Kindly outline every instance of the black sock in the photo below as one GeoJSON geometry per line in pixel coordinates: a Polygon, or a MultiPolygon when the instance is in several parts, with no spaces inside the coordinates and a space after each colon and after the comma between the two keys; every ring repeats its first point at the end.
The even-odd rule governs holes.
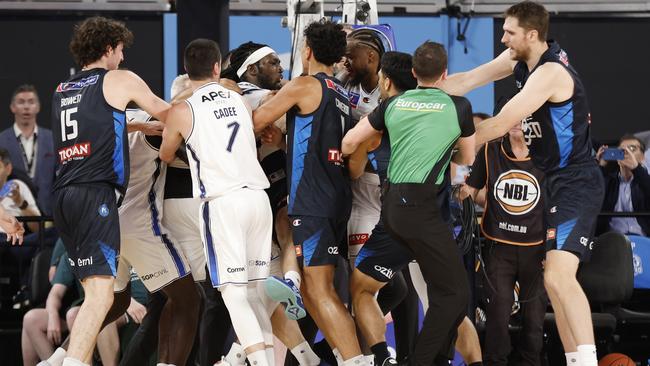
{"type": "Polygon", "coordinates": [[[480,362],[475,362],[468,365],[469,366],[483,366],[483,365],[482,361],[478,361],[480,362]]]}
{"type": "Polygon", "coordinates": [[[374,354],[375,358],[375,366],[381,366],[386,359],[390,358],[390,354],[388,350],[387,343],[385,342],[380,342],[370,347],[372,353],[374,354]]]}

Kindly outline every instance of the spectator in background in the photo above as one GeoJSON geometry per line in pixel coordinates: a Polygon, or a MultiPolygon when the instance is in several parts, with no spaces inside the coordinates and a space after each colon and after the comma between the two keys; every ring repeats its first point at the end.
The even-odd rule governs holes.
{"type": "MultiPolygon", "coordinates": [[[[8,179],[12,173],[13,167],[11,158],[7,150],[0,148],[0,205],[2,205],[6,212],[14,216],[38,216],[41,214],[36,204],[35,198],[28,185],[24,182],[18,179],[8,179]]],[[[32,233],[38,231],[38,223],[28,223],[27,226],[32,233]]],[[[0,232],[5,233],[1,228],[0,232]]]]}
{"type": "Polygon", "coordinates": [[[14,116],[14,125],[0,133],[0,147],[6,149],[9,153],[14,169],[23,171],[28,174],[37,188],[36,192],[38,205],[45,215],[51,214],[52,198],[51,194],[56,162],[53,147],[52,133],[49,129],[37,126],[37,115],[40,110],[40,104],[36,89],[31,85],[21,85],[14,92],[11,99],[10,108],[14,116]]]}
{"type": "Polygon", "coordinates": [[[650,149],[646,148],[650,145],[650,130],[646,131],[640,132],[634,134],[635,137],[639,138],[640,141],[646,146],[645,153],[645,164],[646,170],[650,165],[650,149]]]}
{"type": "MultiPolygon", "coordinates": [[[[640,139],[632,135],[625,135],[620,139],[618,148],[624,150],[624,159],[617,161],[619,169],[609,172],[604,168],[607,162],[602,159],[603,153],[608,146],[604,145],[599,148],[597,155],[605,180],[605,196],[602,211],[627,212],[646,212],[650,210],[650,176],[644,164],[644,153],[646,146],[640,139]]],[[[597,233],[601,233],[612,230],[627,234],[646,236],[650,233],[650,217],[599,217],[597,233]]]]}

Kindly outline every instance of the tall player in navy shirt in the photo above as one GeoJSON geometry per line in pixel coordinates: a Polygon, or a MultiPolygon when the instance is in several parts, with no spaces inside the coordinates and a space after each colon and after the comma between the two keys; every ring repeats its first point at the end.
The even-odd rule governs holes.
{"type": "Polygon", "coordinates": [[[544,282],[553,307],[559,332],[565,350],[568,365],[581,365],[596,366],[597,362],[590,308],[586,297],[576,278],[576,274],[580,261],[588,259],[591,249],[597,214],[600,210],[604,193],[602,178],[598,173],[590,138],[590,114],[584,87],[575,69],[571,66],[566,52],[555,42],[546,40],[550,16],[542,5],[529,1],[524,1],[509,8],[505,13],[502,42],[509,48],[495,59],[468,72],[451,75],[442,87],[450,94],[461,95],[477,87],[502,78],[514,73],[519,93],[506,104],[498,115],[481,123],[476,132],[476,143],[480,145],[504,134],[515,125],[523,122],[524,132],[533,162],[547,173],[545,184],[546,195],[547,249],[544,277],[544,282]]]}
{"type": "MultiPolygon", "coordinates": [[[[350,107],[347,90],[333,77],[333,65],[341,59],[345,52],[346,44],[346,35],[341,26],[330,22],[314,22],[307,27],[304,34],[306,40],[302,52],[302,62],[309,75],[296,78],[286,85],[271,99],[256,110],[253,115],[256,130],[261,131],[286,113],[288,137],[287,165],[289,188],[288,210],[296,252],[303,267],[305,303],[311,315],[331,346],[339,351],[345,364],[361,364],[365,362],[358,343],[353,320],[336,293],[333,284],[334,269],[340,253],[351,206],[351,195],[348,175],[341,156],[341,140],[350,127],[350,107]]],[[[285,300],[274,291],[274,287],[267,285],[271,297],[278,301],[285,300]]],[[[285,288],[284,281],[277,280],[277,289],[285,288]]],[[[287,290],[289,297],[294,296],[287,290]]]]}
{"type": "MultiPolygon", "coordinates": [[[[52,114],[54,144],[59,158],[54,186],[55,203],[54,220],[64,242],[75,275],[80,279],[85,292],[85,299],[72,329],[64,366],[86,365],[90,363],[97,335],[113,302],[113,283],[116,274],[120,235],[117,205],[119,197],[125,193],[129,178],[129,163],[125,109],[127,104],[132,101],[159,120],[165,119],[169,105],[154,95],[144,81],[131,71],[116,70],[123,59],[123,48],[132,44],[133,36],[123,23],[100,17],[92,17],[75,26],[69,49],[82,70],[57,86],[53,97],[52,114]]],[[[48,361],[52,364],[58,364],[58,355],[66,352],[59,348],[48,361]]]]}

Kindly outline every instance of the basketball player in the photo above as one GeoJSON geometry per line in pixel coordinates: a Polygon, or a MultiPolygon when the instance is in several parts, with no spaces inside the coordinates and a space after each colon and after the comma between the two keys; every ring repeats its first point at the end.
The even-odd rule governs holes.
{"type": "Polygon", "coordinates": [[[495,59],[470,71],[450,76],[442,86],[449,93],[461,95],[477,87],[514,74],[519,92],[506,104],[498,115],[480,123],[477,132],[477,145],[504,135],[510,128],[523,121],[525,138],[534,164],[546,173],[545,187],[546,195],[547,249],[544,273],[544,283],[555,313],[558,329],[569,365],[597,365],[597,358],[589,303],[575,276],[580,262],[589,258],[597,215],[600,210],[604,194],[603,181],[595,162],[590,136],[590,116],[588,103],[584,87],[566,52],[555,41],[546,41],[550,16],[542,4],[524,0],[505,11],[504,34],[501,41],[509,48],[495,59]]]}
{"type": "MultiPolygon", "coordinates": [[[[380,98],[379,75],[380,61],[385,51],[384,47],[376,32],[370,29],[358,29],[351,32],[347,38],[346,58],[345,65],[347,72],[345,87],[348,91],[350,102],[352,119],[354,124],[367,115],[379,105],[380,98]]],[[[361,247],[368,238],[372,230],[378,222],[381,208],[380,198],[380,178],[371,168],[352,182],[352,206],[350,218],[348,222],[348,254],[351,266],[354,267],[356,257],[361,247]]]]}
{"type": "MultiPolygon", "coordinates": [[[[167,165],[160,162],[158,156],[161,136],[147,136],[139,131],[129,133],[128,137],[131,175],[127,192],[119,209],[121,233],[121,253],[115,287],[116,292],[120,293],[115,299],[115,306],[122,299],[130,299],[130,279],[129,268],[133,267],[150,293],[162,290],[167,299],[162,311],[159,324],[158,355],[159,364],[184,365],[191,350],[197,326],[200,307],[200,297],[194,284],[193,271],[203,272],[205,263],[201,243],[184,242],[185,246],[181,246],[161,222],[165,212],[163,208],[163,196],[167,165]]],[[[151,120],[149,115],[137,109],[129,109],[126,113],[127,119],[154,124],[161,122],[151,120]]]]}
{"type": "MultiPolygon", "coordinates": [[[[287,282],[298,275],[298,265],[292,240],[288,232],[289,226],[287,207],[286,153],[276,145],[261,143],[258,147],[258,157],[270,183],[270,187],[266,190],[270,200],[276,228],[273,244],[270,271],[271,275],[281,279],[284,275],[287,282]]],[[[277,53],[266,45],[250,42],[246,42],[231,52],[231,66],[228,72],[229,77],[237,81],[244,98],[254,111],[272,96],[272,91],[280,88],[282,83],[282,68],[277,53]]],[[[267,309],[271,318],[274,333],[287,347],[301,365],[318,365],[320,361],[305,339],[296,321],[290,318],[291,312],[286,314],[276,301],[267,299],[267,309]]],[[[286,134],[286,126],[285,115],[273,124],[282,131],[282,135],[286,134]]]]}
{"type": "MultiPolygon", "coordinates": [[[[330,345],[339,351],[346,365],[365,364],[356,335],[353,320],[333,288],[334,271],[350,210],[350,191],[348,174],[344,167],[340,152],[341,140],[350,125],[350,109],[347,92],[333,76],[333,65],[340,60],[346,49],[346,36],[340,25],[325,21],[310,24],[304,31],[306,40],[302,50],[302,63],[309,75],[296,78],[283,87],[275,96],[256,110],[254,114],[255,130],[262,131],[287,112],[289,193],[288,213],[292,223],[293,240],[303,269],[305,304],[330,345]]],[[[278,280],[277,292],[270,291],[271,297],[279,301],[293,300],[296,296],[289,286],[283,286],[278,280]]]]}
{"type": "MultiPolygon", "coordinates": [[[[67,356],[63,362],[64,366],[85,365],[90,362],[96,338],[103,321],[113,302],[113,285],[116,274],[120,235],[118,213],[118,196],[125,194],[129,176],[129,158],[127,144],[125,110],[127,104],[132,100],[160,121],[165,119],[169,105],[154,95],[145,83],[134,73],[117,69],[123,58],[122,48],[131,44],[134,37],[123,23],[100,17],[92,17],[76,25],[69,48],[82,70],[57,86],[53,99],[53,128],[55,143],[59,158],[59,167],[53,188],[55,197],[54,221],[63,239],[76,276],[81,280],[86,297],[71,332],[67,356]]],[[[61,348],[55,352],[66,353],[61,348]]]]}
{"type": "Polygon", "coordinates": [[[166,124],[160,154],[161,160],[172,161],[184,138],[192,175],[194,196],[204,201],[201,208],[202,231],[212,285],[220,290],[231,317],[235,332],[243,347],[251,364],[262,366],[273,365],[273,339],[270,320],[261,299],[265,294],[260,282],[268,277],[271,249],[272,219],[269,201],[264,190],[269,184],[258,162],[252,121],[249,108],[240,95],[217,84],[220,74],[221,57],[218,46],[213,40],[196,39],[187,46],[184,53],[184,62],[194,93],[183,103],[175,104],[170,111],[166,124]]]}

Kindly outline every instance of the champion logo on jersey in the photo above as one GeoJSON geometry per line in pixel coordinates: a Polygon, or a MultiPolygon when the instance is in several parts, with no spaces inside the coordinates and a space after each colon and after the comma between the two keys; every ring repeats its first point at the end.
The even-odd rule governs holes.
{"type": "Polygon", "coordinates": [[[96,84],[99,78],[99,75],[92,75],[94,76],[87,77],[75,82],[68,82],[62,83],[57,86],[56,92],[60,93],[70,91],[76,90],[80,90],[90,85],[96,84]]]}
{"type": "Polygon", "coordinates": [[[296,227],[301,225],[301,219],[294,219],[292,223],[293,226],[296,227]]]}

